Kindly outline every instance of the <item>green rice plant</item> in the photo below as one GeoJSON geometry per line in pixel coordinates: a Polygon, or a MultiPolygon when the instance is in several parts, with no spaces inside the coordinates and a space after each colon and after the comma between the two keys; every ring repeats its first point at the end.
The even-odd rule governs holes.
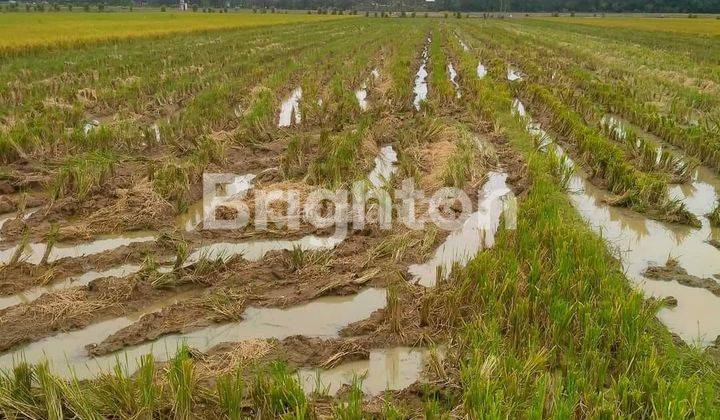
{"type": "Polygon", "coordinates": [[[47,362],[36,365],[35,372],[44,400],[45,414],[49,420],[60,420],[64,418],[63,411],[63,397],[62,388],[58,385],[58,381],[52,374],[49,369],[47,362]]]}
{"type": "Polygon", "coordinates": [[[561,189],[566,190],[568,189],[570,182],[575,172],[575,167],[569,162],[569,158],[564,154],[560,155],[555,153],[548,153],[548,160],[551,172],[555,179],[561,189]]]}
{"type": "Polygon", "coordinates": [[[442,178],[444,185],[458,188],[462,188],[468,183],[476,180],[479,173],[483,168],[476,158],[479,155],[478,150],[471,133],[464,127],[460,127],[457,131],[458,137],[455,141],[456,149],[448,159],[442,173],[442,178]]]}
{"type": "Polygon", "coordinates": [[[183,266],[189,255],[190,250],[189,246],[187,242],[181,240],[181,241],[176,242],[175,247],[175,256],[176,254],[175,261],[173,267],[173,271],[177,272],[183,268],[183,266]]]}
{"type": "Polygon", "coordinates": [[[118,415],[131,416],[138,413],[136,390],[134,383],[118,360],[111,371],[103,374],[95,381],[95,392],[98,398],[102,403],[105,411],[117,413],[118,415]]]}
{"type": "Polygon", "coordinates": [[[160,390],[155,384],[154,378],[155,374],[154,358],[152,354],[147,354],[140,357],[140,364],[135,377],[135,382],[138,395],[138,412],[146,415],[151,416],[158,401],[160,390]]]}
{"type": "Polygon", "coordinates": [[[354,130],[341,132],[335,136],[323,131],[320,138],[320,156],[313,162],[308,170],[309,181],[315,184],[326,185],[337,187],[356,177],[354,175],[358,173],[358,168],[356,164],[357,156],[365,127],[361,126],[354,130]]]}
{"type": "Polygon", "coordinates": [[[309,136],[293,134],[288,142],[282,160],[282,170],[285,178],[290,178],[304,174],[308,164],[308,156],[311,151],[312,144],[309,136]]]}
{"type": "Polygon", "coordinates": [[[243,417],[242,406],[244,387],[240,369],[236,369],[232,372],[221,376],[217,378],[216,386],[219,402],[219,406],[225,416],[231,420],[239,420],[243,417]]]}
{"type": "Polygon", "coordinates": [[[673,182],[688,182],[697,169],[698,163],[690,159],[684,159],[653,141],[645,137],[641,137],[633,128],[623,124],[619,127],[609,119],[603,119],[600,125],[602,132],[607,136],[618,142],[622,143],[638,163],[639,169],[646,172],[654,171],[666,173],[673,177],[673,182]]]}
{"type": "Polygon", "coordinates": [[[407,419],[408,415],[399,407],[392,403],[391,399],[385,399],[382,408],[381,414],[383,419],[392,420],[400,420],[407,419]]]}
{"type": "Polygon", "coordinates": [[[79,419],[98,420],[106,418],[100,413],[100,404],[96,399],[91,390],[92,385],[83,384],[78,379],[74,378],[69,381],[65,381],[57,378],[55,380],[58,387],[62,392],[64,401],[68,411],[72,412],[79,419]]]}
{"type": "Polygon", "coordinates": [[[356,420],[364,418],[363,403],[362,378],[358,378],[357,376],[353,376],[348,392],[343,399],[335,403],[333,410],[334,418],[344,420],[356,420]]]}
{"type": "Polygon", "coordinates": [[[444,411],[440,403],[437,399],[433,398],[429,398],[424,402],[423,409],[423,414],[425,419],[430,420],[438,420],[450,418],[444,411]]]}
{"type": "Polygon", "coordinates": [[[331,250],[325,251],[304,250],[301,246],[294,245],[287,258],[286,261],[289,267],[295,272],[307,267],[324,267],[328,265],[332,257],[333,253],[331,250]]]}
{"type": "Polygon", "coordinates": [[[165,165],[152,173],[152,183],[154,191],[164,198],[173,203],[178,211],[183,211],[187,207],[189,199],[189,193],[190,175],[188,167],[172,162],[163,164],[165,165]]]}
{"type": "Polygon", "coordinates": [[[46,244],[44,252],[39,264],[39,265],[43,266],[47,264],[50,255],[54,246],[58,239],[59,235],[59,225],[56,223],[52,223],[50,229],[45,236],[45,244],[46,244]]]}
{"type": "Polygon", "coordinates": [[[712,226],[719,227],[720,227],[720,200],[716,205],[714,209],[712,210],[708,216],[708,218],[712,226]]]}
{"type": "Polygon", "coordinates": [[[399,285],[393,282],[389,286],[387,290],[385,314],[385,322],[389,325],[392,332],[396,334],[401,334],[401,319],[402,313],[401,302],[399,296],[399,285]]]}
{"type": "Polygon", "coordinates": [[[41,407],[41,402],[33,389],[33,382],[35,378],[35,367],[23,362],[14,365],[12,370],[8,371],[3,371],[0,377],[0,410],[6,418],[26,417],[29,418],[41,418],[43,415],[41,407]]]}
{"type": "Polygon", "coordinates": [[[29,232],[26,228],[23,233],[21,239],[15,249],[8,263],[8,266],[14,266],[18,264],[22,259],[24,254],[28,247],[29,243],[29,232]]]}
{"type": "Polygon", "coordinates": [[[114,164],[120,159],[115,153],[105,150],[99,150],[68,158],[60,168],[53,183],[50,185],[51,196],[55,199],[72,194],[79,200],[85,199],[90,192],[92,188],[99,186],[112,172],[114,164]]]}
{"type": "Polygon", "coordinates": [[[447,41],[447,32],[435,29],[432,33],[431,37],[434,41],[429,44],[429,80],[432,91],[431,101],[437,113],[447,109],[449,104],[452,104],[455,99],[455,94],[453,86],[449,80],[448,67],[448,61],[443,49],[447,41]]]}
{"type": "Polygon", "coordinates": [[[175,417],[181,419],[188,419],[192,418],[192,411],[196,396],[198,386],[194,363],[189,353],[189,349],[183,345],[171,360],[166,371],[166,377],[168,382],[170,394],[170,400],[172,403],[172,411],[175,417]]]}
{"type": "Polygon", "coordinates": [[[298,419],[305,419],[311,417],[312,411],[308,400],[297,378],[290,373],[286,365],[280,362],[273,362],[266,369],[257,373],[250,393],[256,409],[261,416],[283,417],[287,416],[298,419]]]}

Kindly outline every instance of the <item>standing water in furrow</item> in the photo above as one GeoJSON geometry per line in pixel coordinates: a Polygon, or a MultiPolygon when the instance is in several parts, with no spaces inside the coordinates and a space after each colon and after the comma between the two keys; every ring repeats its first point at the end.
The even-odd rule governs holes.
{"type": "MultiPolygon", "coordinates": [[[[369,103],[367,99],[368,94],[367,87],[367,82],[363,82],[360,89],[356,90],[355,95],[358,102],[358,106],[360,107],[361,111],[366,111],[369,107],[369,103]]],[[[377,69],[373,69],[371,73],[372,78],[375,79],[379,78],[379,72],[377,69]]]]}
{"type": "MultiPolygon", "coordinates": [[[[128,233],[113,235],[104,235],[93,241],[79,244],[75,244],[55,243],[51,249],[47,262],[52,262],[64,258],[78,258],[89,255],[94,255],[113,250],[117,248],[135,243],[152,241],[156,239],[156,232],[126,232],[128,233]]],[[[21,260],[31,264],[36,265],[40,263],[46,250],[46,244],[42,243],[32,243],[26,245],[22,253],[21,260]]],[[[0,264],[6,264],[11,261],[17,250],[19,245],[0,252],[0,264]]]]}
{"type": "MultiPolygon", "coordinates": [[[[306,304],[286,309],[264,308],[249,308],[244,312],[242,321],[211,326],[192,333],[165,336],[153,342],[122,350],[115,354],[94,358],[89,356],[85,347],[100,341],[138,321],[140,317],[198,294],[201,291],[192,291],[156,305],[145,308],[134,315],[113,319],[90,325],[84,329],[56,335],[30,344],[17,351],[8,353],[0,357],[0,368],[10,368],[21,354],[27,362],[36,363],[46,359],[51,362],[52,370],[63,377],[70,377],[73,370],[79,378],[91,378],[111,369],[121,353],[120,359],[127,362],[132,372],[138,365],[139,356],[152,352],[158,361],[165,360],[172,356],[180,345],[184,343],[202,351],[222,342],[266,338],[283,338],[293,335],[335,337],[340,329],[352,323],[366,318],[374,311],[385,306],[385,289],[368,288],[353,296],[333,297],[323,297],[306,304]]],[[[295,241],[280,240],[254,241],[239,243],[216,243],[199,248],[188,257],[186,265],[203,258],[227,258],[239,254],[248,260],[259,260],[270,250],[291,250],[297,247],[307,250],[332,249],[346,238],[343,234],[326,237],[310,235],[295,241]]],[[[375,160],[375,167],[367,178],[375,188],[384,185],[396,171],[397,154],[391,146],[383,146],[375,160]]],[[[226,186],[226,195],[231,196],[243,193],[251,187],[252,175],[246,175],[226,186]]]]}
{"type": "MultiPolygon", "coordinates": [[[[699,167],[690,184],[671,186],[670,195],[681,200],[701,222],[700,229],[652,220],[628,209],[607,205],[608,193],[593,185],[565,153],[557,146],[558,153],[564,155],[567,163],[576,168],[576,174],[571,177],[569,184],[570,200],[590,227],[603,237],[619,259],[627,275],[648,297],[653,296],[658,298],[673,297],[677,299],[677,307],[662,307],[657,317],[672,331],[689,343],[696,343],[703,346],[709,345],[720,333],[720,286],[716,277],[720,272],[720,251],[708,242],[713,239],[720,240],[720,229],[711,227],[707,215],[720,197],[720,181],[707,167],[699,167]],[[679,268],[679,275],[670,275],[663,278],[648,275],[646,270],[651,267],[663,267],[670,257],[679,268]],[[704,281],[692,288],[686,284],[685,274],[704,281]]],[[[525,113],[528,132],[541,139],[541,145],[548,146],[551,141],[548,134],[525,113]]],[[[517,100],[518,108],[523,107],[521,102],[517,100]]],[[[616,130],[622,130],[623,126],[617,126],[616,130]]]]}
{"type": "MultiPolygon", "coordinates": [[[[86,347],[128,326],[145,314],[158,310],[161,306],[149,307],[131,317],[118,318],[92,325],[84,329],[60,334],[29,344],[17,352],[6,354],[0,357],[0,368],[9,369],[22,356],[29,364],[49,360],[52,371],[65,378],[75,375],[80,379],[92,378],[111,370],[118,360],[127,365],[128,372],[135,372],[141,356],[152,353],[157,361],[165,361],[172,357],[180,346],[184,344],[200,351],[206,351],[220,343],[255,339],[284,338],[295,335],[302,335],[310,337],[335,337],[342,328],[354,322],[367,318],[371,313],[385,306],[386,298],[384,289],[368,288],[355,295],[338,297],[323,297],[305,304],[285,309],[248,307],[243,314],[243,321],[214,325],[190,333],[168,335],[152,342],[125,349],[113,354],[94,358],[89,357],[86,347]]],[[[179,295],[161,304],[166,306],[199,293],[193,292],[186,295],[179,295]]]]}
{"type": "Polygon", "coordinates": [[[301,116],[299,106],[299,102],[302,96],[302,87],[297,87],[292,92],[290,96],[282,102],[279,115],[278,127],[288,127],[294,124],[301,124],[301,116]]]}
{"type": "Polygon", "coordinates": [[[429,54],[428,50],[428,46],[432,39],[428,38],[425,46],[422,52],[422,61],[419,69],[416,75],[414,90],[413,89],[415,95],[413,103],[416,110],[419,110],[421,103],[427,99],[428,89],[427,79],[428,73],[426,69],[429,54]]]}
{"type": "Polygon", "coordinates": [[[448,71],[450,80],[454,87],[456,91],[456,98],[461,98],[462,96],[461,92],[460,87],[456,79],[457,79],[457,73],[452,63],[448,63],[448,71]]]}
{"type": "Polygon", "coordinates": [[[19,304],[32,302],[44,294],[49,293],[56,292],[73,287],[88,285],[93,280],[106,277],[115,277],[120,278],[125,277],[140,271],[141,266],[132,264],[125,264],[121,266],[101,271],[90,270],[81,275],[70,277],[62,281],[33,288],[14,295],[0,297],[0,309],[2,309],[19,304]]]}
{"type": "Polygon", "coordinates": [[[478,211],[474,212],[464,221],[461,229],[451,232],[445,241],[439,247],[429,261],[423,264],[411,265],[408,269],[414,280],[427,287],[435,286],[437,279],[439,269],[443,276],[447,276],[455,264],[462,266],[466,265],[477,253],[494,245],[495,236],[500,225],[501,215],[505,215],[506,228],[514,229],[515,215],[517,205],[515,197],[506,183],[507,174],[498,172],[489,172],[488,181],[484,184],[479,198],[478,211]]]}
{"type": "MultiPolygon", "coordinates": [[[[370,396],[378,395],[388,390],[401,390],[406,388],[422,378],[423,370],[432,356],[431,351],[425,348],[412,347],[395,347],[386,349],[378,349],[370,351],[369,358],[351,362],[327,369],[303,369],[298,373],[301,384],[306,393],[311,393],[318,390],[318,385],[322,390],[327,389],[328,394],[336,395],[342,386],[351,385],[355,378],[363,377],[361,387],[365,395],[370,396]]],[[[440,360],[443,355],[439,349],[436,354],[440,360]]]]}

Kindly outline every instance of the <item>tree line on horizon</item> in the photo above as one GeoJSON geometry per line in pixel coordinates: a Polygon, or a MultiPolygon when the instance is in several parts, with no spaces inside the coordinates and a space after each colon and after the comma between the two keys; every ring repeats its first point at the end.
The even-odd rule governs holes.
{"type": "MultiPolygon", "coordinates": [[[[233,8],[237,7],[261,9],[279,9],[312,10],[323,9],[373,11],[451,11],[474,12],[511,12],[612,13],[633,12],[656,13],[720,13],[720,0],[437,0],[433,1],[419,0],[186,0],[187,5],[196,5],[203,8],[233,8]]],[[[72,5],[142,6],[142,5],[159,7],[164,6],[171,8],[179,4],[180,0],[110,0],[42,1],[36,0],[16,3],[72,5]]]]}

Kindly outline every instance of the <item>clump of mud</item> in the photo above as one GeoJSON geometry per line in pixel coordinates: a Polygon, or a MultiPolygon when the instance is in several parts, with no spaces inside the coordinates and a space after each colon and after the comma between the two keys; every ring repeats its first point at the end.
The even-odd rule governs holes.
{"type": "Polygon", "coordinates": [[[683,268],[679,264],[676,260],[670,259],[665,266],[652,266],[647,268],[644,273],[645,277],[655,280],[666,281],[676,281],[681,284],[689,287],[706,289],[715,295],[720,297],[720,284],[715,280],[711,278],[701,278],[691,275],[683,268]]]}

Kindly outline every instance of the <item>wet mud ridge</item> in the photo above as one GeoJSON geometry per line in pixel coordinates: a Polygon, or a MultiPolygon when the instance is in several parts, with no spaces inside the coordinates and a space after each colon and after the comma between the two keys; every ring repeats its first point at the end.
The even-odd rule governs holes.
{"type": "Polygon", "coordinates": [[[720,273],[716,274],[713,278],[702,278],[691,275],[675,260],[670,259],[665,266],[652,266],[647,268],[643,274],[650,279],[664,281],[675,281],[685,286],[696,288],[701,288],[709,291],[716,296],[720,296],[720,273]]]}

